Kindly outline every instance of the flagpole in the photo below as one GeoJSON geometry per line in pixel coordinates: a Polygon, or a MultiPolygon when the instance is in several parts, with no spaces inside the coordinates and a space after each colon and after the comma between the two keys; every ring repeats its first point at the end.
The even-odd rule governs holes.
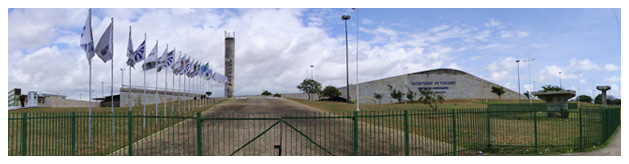
{"type": "MultiPolygon", "coordinates": [[[[91,108],[92,110],[91,101],[91,81],[92,69],[91,62],[92,58],[90,57],[89,58],[89,96],[88,100],[89,104],[89,114],[88,125],[89,123],[88,132],[89,130],[88,139],[88,147],[91,147],[91,108]]],[[[91,7],[89,10],[89,14],[90,16],[88,17],[89,21],[90,34],[91,36],[92,34],[91,27],[91,7]]],[[[90,47],[92,51],[90,51],[90,56],[94,54],[93,49],[93,39],[90,35],[90,37],[92,41],[92,45],[90,45],[90,47]]]]}
{"type": "MultiPolygon", "coordinates": [[[[174,115],[174,99],[175,95],[174,91],[175,92],[174,86],[175,82],[174,84],[175,78],[175,73],[173,69],[171,67],[171,69],[173,72],[173,76],[172,85],[173,91],[171,95],[171,102],[172,100],[171,107],[171,114],[174,115]]],[[[176,51],[176,46],[172,52],[176,52],[175,49],[176,51]]],[[[176,55],[175,53],[174,55],[176,55]]]]}
{"type": "MultiPolygon", "coordinates": [[[[143,92],[144,92],[142,96],[143,104],[143,128],[145,128],[146,116],[146,103],[147,103],[145,98],[143,97],[146,96],[146,70],[143,69],[144,75],[144,88],[143,92]]],[[[146,40],[146,32],[145,34],[145,42],[146,40]]],[[[145,62],[146,64],[146,60],[145,58],[145,62]]]]}
{"type": "MultiPolygon", "coordinates": [[[[156,91],[155,96],[156,94],[155,101],[156,99],[155,106],[155,123],[157,123],[158,109],[159,104],[158,91],[158,78],[157,63],[159,63],[160,62],[156,61],[155,67],[156,77],[155,75],[156,79],[156,86],[155,93],[156,91]]],[[[156,48],[154,48],[158,50],[158,40],[156,40],[156,48]]],[[[156,51],[155,58],[157,58],[157,52],[159,51],[156,51]]]]}
{"type": "Polygon", "coordinates": [[[179,75],[178,80],[178,89],[179,91],[177,99],[178,103],[178,112],[180,116],[181,114],[181,94],[182,96],[181,87],[181,75],[179,75]]]}
{"type": "MultiPolygon", "coordinates": [[[[131,79],[131,72],[132,68],[130,64],[129,67],[129,83],[128,92],[129,96],[128,94],[129,100],[128,98],[129,104],[129,111],[132,111],[132,97],[131,84],[132,86],[131,79]]],[[[130,38],[131,36],[131,26],[129,26],[130,32],[130,38]]],[[[133,49],[133,47],[130,48],[133,49]]],[[[133,53],[132,56],[134,56],[133,53]]],[[[128,51],[127,53],[129,53],[128,51]]],[[[133,60],[132,61],[133,63],[133,60]]]]}
{"type": "MultiPolygon", "coordinates": [[[[168,98],[167,93],[167,74],[168,70],[166,66],[165,75],[165,84],[164,101],[164,116],[166,116],[166,111],[168,99],[166,98],[168,98]]],[[[167,59],[168,54],[167,49],[168,51],[168,45],[167,43],[167,48],[165,52],[167,54],[162,54],[167,56],[165,56],[167,59]]]]}
{"type": "MultiPolygon", "coordinates": [[[[111,103],[111,115],[112,133],[112,137],[113,139],[114,131],[114,121],[113,117],[114,113],[114,106],[113,89],[113,73],[114,75],[113,66],[113,61],[114,63],[113,56],[114,58],[113,51],[113,43],[111,46],[112,51],[111,66],[111,99],[110,97],[111,103]]],[[[112,24],[112,30],[111,32],[113,33],[113,17],[111,18],[112,24]]],[[[111,34],[111,39],[113,42],[113,34],[111,34]]]]}

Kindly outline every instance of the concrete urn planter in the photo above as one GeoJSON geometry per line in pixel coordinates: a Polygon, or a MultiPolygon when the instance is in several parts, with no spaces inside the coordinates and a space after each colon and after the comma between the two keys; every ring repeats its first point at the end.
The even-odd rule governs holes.
{"type": "Polygon", "coordinates": [[[549,117],[553,117],[568,118],[569,114],[568,109],[568,100],[576,95],[576,92],[573,90],[564,90],[560,91],[548,91],[532,92],[532,95],[534,95],[545,101],[546,101],[546,103],[548,114],[549,117]]]}

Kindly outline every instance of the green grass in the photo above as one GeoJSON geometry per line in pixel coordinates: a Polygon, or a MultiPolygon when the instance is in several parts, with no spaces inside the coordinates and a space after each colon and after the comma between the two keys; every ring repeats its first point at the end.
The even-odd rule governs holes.
{"type": "MultiPolygon", "coordinates": [[[[104,108],[92,108],[92,136],[91,146],[88,146],[88,108],[32,108],[13,111],[9,111],[9,155],[21,155],[22,145],[22,117],[25,112],[28,116],[27,125],[26,147],[28,151],[27,155],[72,155],[71,149],[72,143],[72,112],[76,112],[75,130],[76,136],[76,155],[86,156],[103,155],[107,155],[128,145],[129,137],[128,131],[129,124],[128,113],[129,107],[114,108],[114,118],[111,117],[111,108],[102,107],[104,108]]],[[[149,117],[143,118],[143,106],[132,107],[133,119],[133,130],[132,143],[151,135],[163,129],[167,128],[187,119],[187,117],[194,117],[195,113],[204,111],[217,104],[223,101],[219,101],[215,103],[211,103],[206,106],[193,106],[192,110],[185,111],[182,104],[182,112],[178,111],[178,103],[175,103],[174,113],[171,112],[171,104],[168,103],[166,116],[178,116],[175,118],[161,118],[149,117]]],[[[163,109],[163,104],[159,104],[157,113],[155,113],[155,105],[147,105],[146,110],[146,116],[164,116],[163,109]]]]}
{"type": "MultiPolygon", "coordinates": [[[[513,155],[543,154],[569,153],[578,150],[579,125],[578,110],[571,110],[570,117],[566,119],[560,118],[548,118],[546,112],[535,112],[537,118],[534,118],[532,112],[512,112],[499,115],[493,115],[489,118],[491,130],[491,145],[506,145],[504,146],[492,146],[490,152],[513,155]],[[535,141],[535,123],[534,119],[537,119],[537,136],[539,152],[535,153],[534,149],[535,141]]],[[[412,103],[400,104],[396,103],[386,104],[360,104],[360,110],[367,112],[385,111],[398,113],[405,110],[414,111],[420,113],[443,112],[433,117],[427,116],[417,116],[411,119],[410,128],[412,133],[445,142],[452,143],[452,117],[447,113],[454,109],[461,113],[457,115],[457,144],[462,146],[480,149],[486,149],[487,141],[487,117],[485,110],[488,104],[510,104],[517,103],[517,100],[493,100],[489,102],[483,102],[483,100],[448,100],[436,111],[424,104],[412,103]]],[[[598,109],[586,109],[601,106],[582,102],[581,106],[584,107],[583,124],[585,147],[600,147],[603,136],[601,128],[601,113],[596,113],[598,109]]],[[[356,111],[356,105],[339,102],[311,101],[291,99],[300,103],[324,110],[333,113],[356,111]]],[[[387,117],[377,119],[361,118],[361,121],[377,126],[403,130],[403,122],[398,118],[387,117]]],[[[542,103],[538,101],[533,103],[542,103]]]]}

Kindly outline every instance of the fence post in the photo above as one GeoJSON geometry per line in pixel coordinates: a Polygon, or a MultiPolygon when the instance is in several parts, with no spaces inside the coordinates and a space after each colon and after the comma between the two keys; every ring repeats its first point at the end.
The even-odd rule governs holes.
{"type": "Polygon", "coordinates": [[[358,148],[358,111],[354,111],[354,117],[353,115],[354,125],[354,156],[358,156],[359,155],[358,148]]]}
{"type": "Polygon", "coordinates": [[[487,130],[487,149],[491,149],[491,130],[490,121],[491,121],[490,117],[491,111],[490,113],[490,108],[488,108],[486,109],[487,117],[486,119],[487,123],[486,122],[487,130]]]}
{"type": "Polygon", "coordinates": [[[457,132],[456,127],[456,114],[455,109],[452,109],[452,118],[453,134],[453,151],[454,149],[453,155],[456,156],[457,156],[457,135],[456,130],[457,132]]]}
{"type": "Polygon", "coordinates": [[[128,111],[128,145],[128,152],[129,156],[133,156],[133,131],[132,128],[133,130],[132,122],[133,124],[132,117],[132,111],[128,111]]]}
{"type": "Polygon", "coordinates": [[[72,144],[71,146],[72,156],[76,156],[76,112],[72,112],[71,125],[71,136],[72,134],[71,143],[72,144]]]}
{"type": "Polygon", "coordinates": [[[21,136],[22,146],[22,156],[26,156],[27,152],[27,120],[28,114],[25,112],[23,112],[22,115],[22,132],[21,136]]]}
{"type": "Polygon", "coordinates": [[[405,156],[410,156],[410,151],[409,134],[409,114],[408,110],[404,110],[404,128],[405,134],[404,138],[405,150],[405,156]]]}
{"type": "Polygon", "coordinates": [[[533,112],[534,124],[534,136],[535,152],[538,152],[538,132],[537,128],[538,130],[537,113],[535,109],[534,111],[531,112],[533,112]]]}
{"type": "Polygon", "coordinates": [[[202,135],[201,118],[201,114],[199,113],[197,113],[196,121],[197,123],[197,127],[196,125],[197,131],[197,154],[198,156],[202,156],[202,135]]]}
{"type": "Polygon", "coordinates": [[[583,141],[583,130],[582,117],[583,119],[582,112],[582,108],[579,108],[579,136],[580,140],[579,141],[579,145],[580,151],[583,151],[583,146],[584,148],[583,141]]]}

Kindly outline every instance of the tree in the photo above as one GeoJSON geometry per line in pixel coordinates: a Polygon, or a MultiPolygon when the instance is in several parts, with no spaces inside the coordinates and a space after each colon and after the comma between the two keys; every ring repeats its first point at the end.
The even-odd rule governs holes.
{"type": "Polygon", "coordinates": [[[262,94],[260,95],[265,96],[270,96],[273,94],[267,90],[263,90],[262,94]]]}
{"type": "Polygon", "coordinates": [[[424,104],[428,104],[429,106],[435,110],[439,109],[438,108],[437,103],[442,104],[443,104],[444,100],[443,96],[435,93],[432,90],[423,88],[424,89],[419,89],[419,92],[421,96],[419,97],[419,101],[424,104]]]}
{"type": "Polygon", "coordinates": [[[406,85],[407,91],[406,97],[410,100],[410,103],[412,103],[414,98],[415,98],[415,97],[417,93],[414,92],[407,86],[406,85]]]}
{"type": "Polygon", "coordinates": [[[313,94],[317,94],[321,92],[321,84],[318,82],[314,80],[310,79],[304,79],[302,83],[296,87],[303,92],[308,94],[308,100],[311,100],[313,94]]]}
{"type": "Polygon", "coordinates": [[[621,105],[621,99],[613,99],[615,100],[611,100],[608,104],[613,105],[619,105],[617,106],[621,105]]]}
{"type": "MultiPolygon", "coordinates": [[[[607,98],[607,104],[609,105],[613,105],[615,104],[611,104],[614,103],[616,99],[617,101],[617,98],[616,98],[613,96],[608,95],[607,98]]],[[[594,102],[594,103],[598,104],[602,104],[602,94],[599,94],[595,97],[594,102]]],[[[618,105],[620,105],[620,100],[618,99],[618,105]]]]}
{"type": "Polygon", "coordinates": [[[526,99],[530,99],[530,95],[529,92],[526,92],[522,95],[524,95],[528,98],[526,99]]]}
{"type": "Polygon", "coordinates": [[[374,98],[377,99],[378,99],[378,103],[379,105],[382,98],[382,95],[377,93],[374,93],[374,98]]]}
{"type": "Polygon", "coordinates": [[[577,101],[582,102],[592,103],[592,98],[589,96],[585,95],[581,95],[577,97],[577,101]]]}
{"type": "Polygon", "coordinates": [[[401,103],[402,99],[404,95],[402,92],[395,89],[390,85],[388,85],[391,92],[390,94],[392,98],[398,100],[398,103],[402,104],[401,103]]]}
{"type": "Polygon", "coordinates": [[[276,93],[272,96],[275,97],[281,98],[281,94],[277,93],[276,93]]]}
{"type": "Polygon", "coordinates": [[[340,96],[341,94],[341,93],[336,87],[332,86],[326,86],[320,94],[321,96],[331,98],[336,98],[340,96]]]}
{"type": "Polygon", "coordinates": [[[500,96],[505,93],[504,89],[505,88],[501,87],[492,86],[491,88],[491,92],[499,96],[499,98],[500,100],[500,96]]]}
{"type": "Polygon", "coordinates": [[[547,85],[543,86],[542,87],[544,92],[547,91],[561,91],[565,89],[559,86],[547,85]]]}

